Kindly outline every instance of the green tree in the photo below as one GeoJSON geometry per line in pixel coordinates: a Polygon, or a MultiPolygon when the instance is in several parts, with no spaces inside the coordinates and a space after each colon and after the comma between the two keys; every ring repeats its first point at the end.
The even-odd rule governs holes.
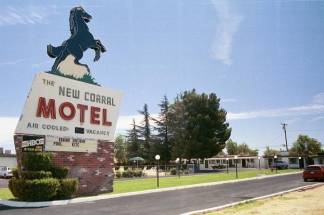
{"type": "Polygon", "coordinates": [[[132,129],[128,130],[127,139],[127,153],[128,159],[130,158],[139,156],[140,157],[142,156],[142,152],[141,141],[139,138],[139,132],[136,124],[134,119],[133,118],[132,129]]]}
{"type": "Polygon", "coordinates": [[[237,152],[239,155],[250,156],[257,156],[258,154],[258,150],[256,149],[252,149],[245,143],[243,143],[237,146],[237,152]]]}
{"type": "Polygon", "coordinates": [[[158,117],[156,118],[151,117],[156,126],[155,125],[154,130],[158,133],[154,135],[154,139],[156,140],[154,146],[154,154],[158,154],[161,155],[161,160],[167,162],[171,160],[171,147],[169,139],[168,118],[167,113],[168,115],[169,106],[169,102],[166,96],[164,96],[159,105],[160,109],[160,113],[158,117]]]}
{"type": "Polygon", "coordinates": [[[202,158],[210,157],[219,153],[225,146],[225,142],[229,139],[231,132],[229,125],[226,121],[226,111],[220,107],[220,100],[214,93],[208,94],[199,94],[194,90],[190,91],[186,91],[182,94],[178,95],[174,103],[170,105],[168,114],[169,124],[169,130],[171,135],[172,147],[172,157],[189,158],[202,158]]]}
{"type": "Polygon", "coordinates": [[[144,104],[143,110],[137,112],[139,112],[142,116],[143,114],[143,120],[140,126],[138,126],[139,136],[140,138],[143,142],[143,158],[150,162],[154,160],[154,157],[152,148],[153,142],[151,134],[150,115],[148,111],[148,105],[146,104],[144,104]]]}
{"type": "Polygon", "coordinates": [[[116,162],[121,164],[123,163],[127,163],[127,149],[125,140],[123,136],[122,135],[118,135],[115,139],[114,149],[115,153],[115,159],[118,161],[116,162]]]}
{"type": "Polygon", "coordinates": [[[308,136],[309,135],[299,135],[296,142],[293,145],[289,152],[290,155],[295,156],[299,156],[308,157],[312,155],[316,155],[321,152],[321,143],[317,140],[308,136]]]}
{"type": "Polygon", "coordinates": [[[226,144],[226,150],[228,155],[237,155],[238,153],[238,144],[234,141],[231,139],[229,139],[226,144]]]}
{"type": "Polygon", "coordinates": [[[272,149],[268,146],[266,146],[266,150],[264,152],[264,156],[267,157],[271,157],[275,155],[278,155],[280,152],[278,150],[272,149]]]}

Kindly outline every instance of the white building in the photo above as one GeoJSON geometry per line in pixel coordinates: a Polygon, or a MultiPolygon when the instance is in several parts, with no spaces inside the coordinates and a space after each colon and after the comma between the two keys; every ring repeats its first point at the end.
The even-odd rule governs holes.
{"type": "Polygon", "coordinates": [[[15,168],[17,167],[17,163],[16,156],[15,154],[0,154],[0,166],[6,166],[10,168],[15,168]]]}

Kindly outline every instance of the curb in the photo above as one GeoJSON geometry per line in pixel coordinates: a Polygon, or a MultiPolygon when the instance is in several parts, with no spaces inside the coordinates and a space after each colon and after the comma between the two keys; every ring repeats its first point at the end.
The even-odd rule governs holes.
{"type": "Polygon", "coordinates": [[[313,188],[321,186],[323,186],[323,184],[321,183],[315,183],[317,184],[308,185],[291,189],[289,190],[279,192],[267,195],[254,198],[237,202],[231,203],[224,205],[211,208],[210,208],[199,210],[183,213],[180,215],[195,215],[202,214],[219,211],[225,209],[229,207],[232,207],[241,204],[247,203],[253,201],[265,199],[281,195],[296,191],[300,190],[313,188]]]}
{"type": "Polygon", "coordinates": [[[291,173],[286,173],[275,175],[265,175],[249,178],[241,179],[237,179],[224,181],[205,183],[196,184],[192,185],[188,185],[173,187],[164,188],[141,191],[132,192],[116,194],[107,194],[95,196],[85,197],[80,197],[72,199],[66,200],[45,201],[43,202],[28,202],[18,201],[4,200],[0,199],[0,205],[3,205],[11,207],[25,208],[42,207],[55,206],[71,204],[77,203],[90,202],[107,199],[117,198],[131,196],[147,194],[154,193],[170,191],[180,190],[184,189],[202,187],[234,183],[253,180],[258,180],[266,178],[278,177],[283,176],[296,174],[300,174],[302,172],[295,172],[291,173]]]}

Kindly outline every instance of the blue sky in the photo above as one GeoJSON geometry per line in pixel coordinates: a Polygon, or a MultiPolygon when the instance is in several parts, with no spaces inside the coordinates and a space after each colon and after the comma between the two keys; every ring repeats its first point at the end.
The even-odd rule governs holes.
{"type": "Polygon", "coordinates": [[[289,146],[295,141],[298,134],[308,134],[324,143],[324,57],[322,53],[324,49],[324,1],[273,1],[179,0],[144,0],[71,1],[31,1],[1,1],[0,10],[0,71],[1,75],[0,96],[0,146],[13,150],[12,133],[21,112],[35,73],[49,70],[54,62],[46,55],[46,44],[58,45],[69,37],[69,10],[75,6],[81,5],[94,17],[89,24],[91,33],[109,49],[98,62],[93,63],[94,52],[88,50],[81,61],[89,65],[93,75],[102,86],[123,91],[124,99],[118,126],[120,132],[128,127],[133,116],[139,120],[137,111],[147,103],[152,114],[158,113],[158,103],[165,93],[172,101],[179,92],[195,88],[199,92],[215,92],[221,99],[221,105],[228,111],[228,120],[233,130],[232,139],[240,143],[244,142],[261,151],[267,146],[280,149],[284,143],[284,137],[280,122],[288,123],[287,131],[289,146]]]}

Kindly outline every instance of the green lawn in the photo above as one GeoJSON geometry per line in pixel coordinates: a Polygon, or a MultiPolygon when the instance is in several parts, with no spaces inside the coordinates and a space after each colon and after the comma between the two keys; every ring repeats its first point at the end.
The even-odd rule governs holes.
{"type": "MultiPolygon", "coordinates": [[[[196,175],[186,176],[181,176],[180,179],[177,177],[165,177],[160,178],[160,188],[172,187],[195,184],[212,182],[232,180],[235,179],[235,172],[230,172],[229,174],[225,173],[213,173],[196,175]]],[[[139,191],[147,190],[152,189],[156,189],[156,178],[148,178],[144,179],[139,179],[119,181],[114,181],[114,190],[113,194],[120,193],[139,191]]],[[[239,171],[238,175],[240,179],[246,178],[255,177],[259,175],[265,175],[276,174],[275,171],[271,172],[270,170],[253,170],[249,171],[239,171]]],[[[0,188],[0,199],[12,199],[14,198],[8,188],[0,188]]],[[[289,169],[287,170],[278,170],[278,174],[283,173],[294,172],[301,171],[297,169],[289,169]]]]}
{"type": "MultiPolygon", "coordinates": [[[[232,180],[235,179],[235,172],[230,172],[229,174],[225,173],[214,173],[204,174],[192,176],[181,176],[180,179],[177,177],[172,177],[160,178],[160,188],[188,185],[203,183],[232,180]]],[[[140,191],[157,188],[156,185],[156,178],[150,178],[146,179],[139,179],[120,181],[114,181],[114,193],[123,193],[127,192],[140,191]]],[[[238,173],[239,179],[255,177],[261,174],[269,175],[272,174],[276,174],[275,171],[271,172],[270,170],[253,170],[249,171],[242,171],[238,173]]],[[[287,170],[278,170],[278,174],[283,173],[294,172],[301,171],[297,169],[289,169],[287,170]]]]}
{"type": "Polygon", "coordinates": [[[0,188],[0,199],[12,199],[14,198],[12,194],[8,188],[0,188]]]}

